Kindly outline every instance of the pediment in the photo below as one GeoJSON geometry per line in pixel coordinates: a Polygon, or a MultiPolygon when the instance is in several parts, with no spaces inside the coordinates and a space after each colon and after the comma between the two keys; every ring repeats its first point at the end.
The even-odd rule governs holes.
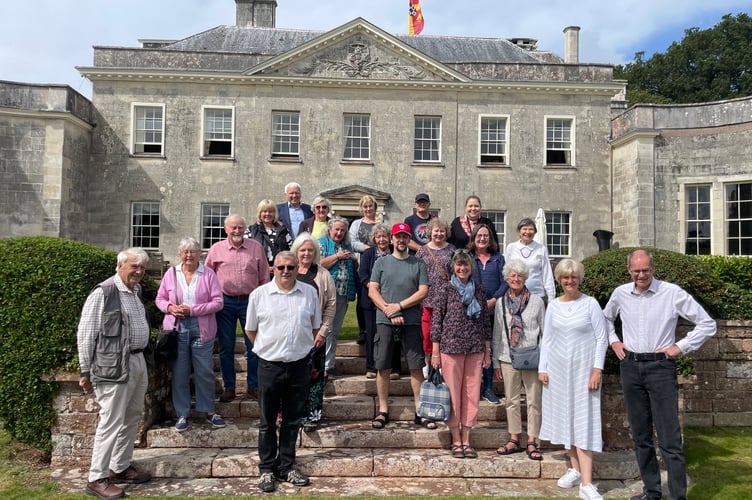
{"type": "Polygon", "coordinates": [[[378,211],[382,212],[387,203],[391,198],[391,194],[361,185],[354,184],[324,191],[320,193],[321,196],[330,200],[332,211],[336,213],[351,215],[355,213],[359,213],[359,202],[364,195],[370,195],[375,199],[378,206],[378,211]]]}
{"type": "Polygon", "coordinates": [[[245,75],[280,77],[386,81],[392,80],[409,81],[464,82],[469,81],[467,77],[436,61],[391,35],[377,28],[363,19],[359,18],[324,34],[247,71],[245,75]]]}

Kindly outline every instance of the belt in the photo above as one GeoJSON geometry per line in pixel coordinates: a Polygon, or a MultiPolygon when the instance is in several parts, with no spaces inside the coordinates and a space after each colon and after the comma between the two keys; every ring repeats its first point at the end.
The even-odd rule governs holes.
{"type": "Polygon", "coordinates": [[[662,352],[642,353],[636,353],[625,350],[625,359],[629,359],[640,362],[641,361],[660,361],[666,359],[666,354],[662,352]]]}
{"type": "Polygon", "coordinates": [[[240,301],[248,300],[249,296],[250,295],[231,295],[223,294],[224,297],[229,298],[231,298],[240,301]]]}
{"type": "Polygon", "coordinates": [[[141,353],[145,350],[143,349],[133,349],[129,352],[132,354],[136,354],[141,353]]]}

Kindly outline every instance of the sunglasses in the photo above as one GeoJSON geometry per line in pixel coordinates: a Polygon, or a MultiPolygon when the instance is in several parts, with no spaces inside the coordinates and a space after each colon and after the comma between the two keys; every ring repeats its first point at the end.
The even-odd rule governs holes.
{"type": "Polygon", "coordinates": [[[292,265],[279,265],[275,266],[277,270],[282,271],[292,271],[296,269],[296,266],[292,265]]]}
{"type": "Polygon", "coordinates": [[[314,208],[317,210],[328,210],[328,206],[315,206],[314,208]]]}

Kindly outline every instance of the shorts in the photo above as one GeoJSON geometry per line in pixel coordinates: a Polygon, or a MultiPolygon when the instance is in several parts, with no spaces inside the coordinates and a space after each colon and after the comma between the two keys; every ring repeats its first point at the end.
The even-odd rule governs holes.
{"type": "Polygon", "coordinates": [[[395,344],[394,331],[396,328],[402,343],[407,363],[408,369],[413,370],[420,370],[425,364],[425,356],[423,348],[422,332],[421,325],[406,325],[396,326],[381,324],[377,324],[375,333],[373,350],[374,356],[374,365],[377,370],[384,370],[392,368],[392,356],[395,344]]]}

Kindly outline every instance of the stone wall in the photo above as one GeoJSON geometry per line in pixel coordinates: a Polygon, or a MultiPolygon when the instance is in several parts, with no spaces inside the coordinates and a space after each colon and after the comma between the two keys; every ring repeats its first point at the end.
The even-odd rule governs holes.
{"type": "MultiPolygon", "coordinates": [[[[752,426],[752,320],[746,321],[719,321],[717,334],[706,342],[703,348],[691,355],[697,374],[689,377],[680,377],[680,406],[684,425],[699,426],[752,426]]],[[[98,406],[91,395],[84,396],[78,386],[78,374],[64,373],[57,376],[61,389],[53,403],[59,417],[52,431],[53,448],[52,457],[53,464],[87,464],[90,458],[97,418],[98,406]]],[[[620,381],[618,375],[608,375],[603,378],[602,413],[604,445],[609,449],[632,448],[620,381]]],[[[145,446],[145,431],[154,423],[174,417],[168,413],[169,403],[169,371],[163,370],[151,374],[144,418],[138,446],[145,446]]],[[[688,330],[688,326],[682,325],[678,328],[679,336],[688,330]]]]}

